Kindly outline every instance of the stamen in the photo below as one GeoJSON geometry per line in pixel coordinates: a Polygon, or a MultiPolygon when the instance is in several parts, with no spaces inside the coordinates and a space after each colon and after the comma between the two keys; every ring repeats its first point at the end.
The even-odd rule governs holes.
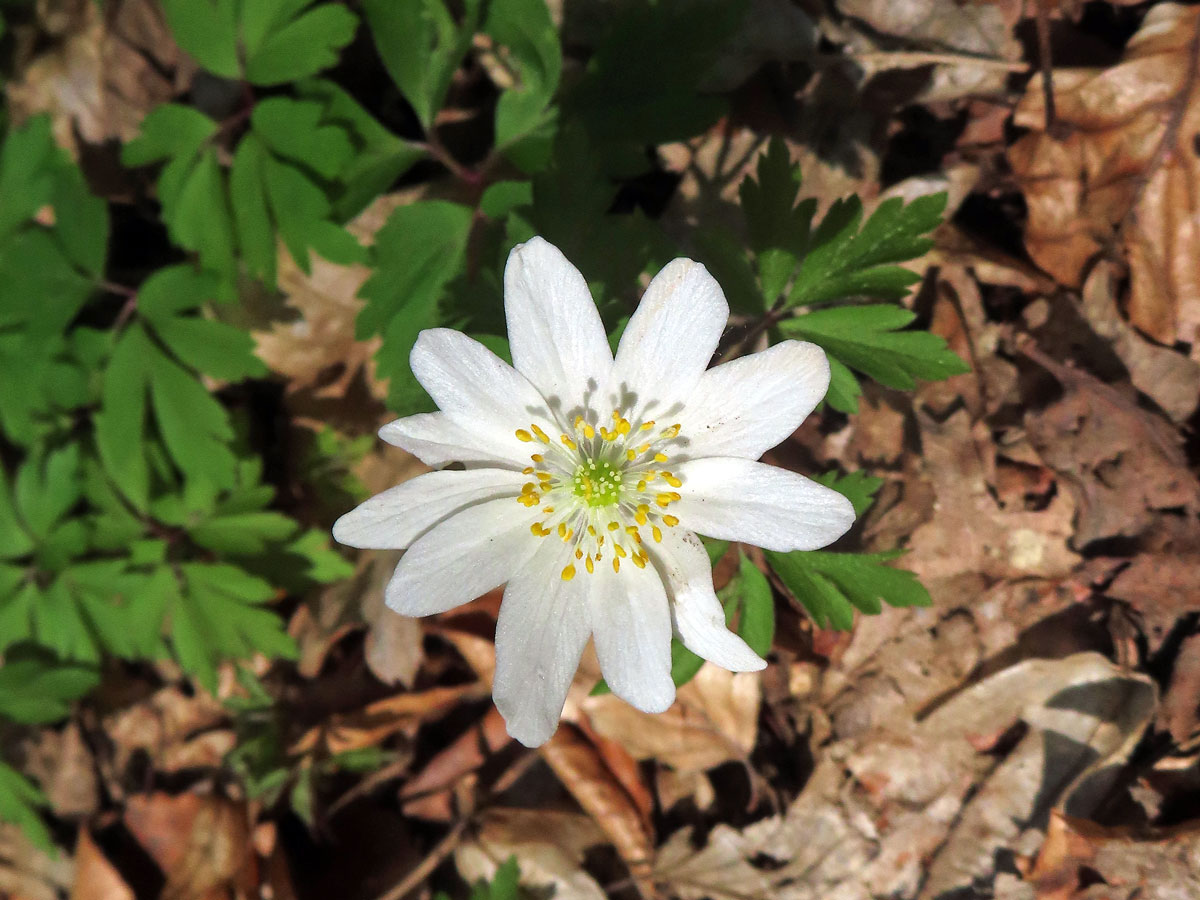
{"type": "Polygon", "coordinates": [[[594,566],[593,561],[590,555],[585,558],[585,566],[588,573],[590,574],[594,572],[594,566]]]}
{"type": "Polygon", "coordinates": [[[656,424],[655,420],[648,420],[640,426],[639,430],[643,431],[647,431],[653,428],[656,424]]]}
{"type": "Polygon", "coordinates": [[[655,461],[659,463],[663,463],[667,462],[669,457],[665,453],[657,452],[653,457],[655,461]]]}
{"type": "Polygon", "coordinates": [[[565,433],[560,435],[561,442],[570,449],[577,449],[577,444],[565,433]]]}
{"type": "Polygon", "coordinates": [[[527,431],[523,429],[518,429],[515,431],[515,435],[521,442],[531,442],[533,439],[532,435],[527,431]]]}
{"type": "Polygon", "coordinates": [[[679,519],[675,516],[671,515],[664,515],[663,518],[663,522],[669,527],[674,527],[679,524],[679,519]]]}
{"type": "Polygon", "coordinates": [[[615,573],[619,573],[620,565],[620,559],[614,556],[613,561],[613,569],[615,573]]]}
{"type": "Polygon", "coordinates": [[[573,579],[576,571],[573,564],[563,568],[561,575],[562,580],[569,581],[573,579]]]}
{"type": "Polygon", "coordinates": [[[661,474],[663,478],[670,486],[678,488],[682,486],[682,481],[676,477],[671,473],[663,471],[661,474]]]}
{"type": "Polygon", "coordinates": [[[656,525],[652,525],[652,534],[653,538],[656,543],[660,543],[662,540],[662,534],[661,529],[656,525]]]}

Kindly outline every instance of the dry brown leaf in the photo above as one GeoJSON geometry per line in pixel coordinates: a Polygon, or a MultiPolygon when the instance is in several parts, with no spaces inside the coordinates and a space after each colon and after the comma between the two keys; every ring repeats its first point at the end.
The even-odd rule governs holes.
{"type": "Polygon", "coordinates": [[[1043,410],[1026,412],[1025,423],[1029,439],[1047,465],[1054,469],[1073,497],[1078,510],[1072,545],[1081,549],[1093,541],[1119,536],[1136,537],[1152,525],[1160,510],[1182,508],[1193,511],[1200,507],[1200,485],[1190,471],[1177,431],[1160,418],[1139,407],[1135,401],[1081,369],[1065,366],[1027,341],[1020,346],[1023,353],[1054,376],[1064,388],[1062,399],[1043,410]]]}
{"type": "Polygon", "coordinates": [[[589,847],[603,842],[604,836],[591,819],[582,815],[553,810],[496,808],[484,811],[479,818],[476,836],[460,845],[455,852],[455,861],[462,876],[469,882],[493,877],[500,862],[514,855],[519,865],[520,883],[530,888],[534,894],[552,896],[556,900],[604,900],[606,895],[594,879],[580,868],[585,852],[589,847]]]}
{"type": "Polygon", "coordinates": [[[80,830],[75,852],[75,879],[70,896],[71,900],[135,900],[135,894],[117,870],[95,843],[86,827],[80,830]]]}
{"type": "Polygon", "coordinates": [[[477,682],[457,686],[433,688],[427,691],[398,694],[375,702],[354,713],[333,715],[328,721],[310,729],[292,746],[291,752],[297,754],[307,753],[319,748],[322,753],[333,755],[376,745],[396,734],[403,734],[411,738],[425,720],[440,716],[465,699],[478,699],[486,694],[486,689],[477,682]]]}
{"type": "Polygon", "coordinates": [[[596,733],[619,744],[637,760],[654,759],[683,773],[701,772],[728,761],[744,761],[755,746],[761,694],[761,680],[758,673],[732,673],[706,663],[693,680],[679,689],[676,702],[664,713],[657,715],[644,714],[612,694],[588,698],[580,704],[586,720],[596,733]]]}
{"type": "Polygon", "coordinates": [[[26,753],[24,770],[38,781],[56,815],[67,818],[79,819],[93,814],[99,807],[99,788],[93,756],[77,722],[70,722],[60,730],[44,729],[39,732],[26,753]]]}
{"type": "Polygon", "coordinates": [[[594,745],[589,742],[573,727],[563,723],[549,741],[540,748],[541,755],[563,784],[602,830],[628,868],[632,877],[645,896],[651,896],[653,892],[646,880],[654,853],[653,828],[639,810],[637,805],[604,762],[594,745]]]}
{"type": "Polygon", "coordinates": [[[104,4],[81,4],[54,46],[26,67],[21,78],[7,86],[10,109],[17,122],[42,112],[51,114],[54,135],[59,145],[77,152],[76,134],[84,143],[99,144],[111,139],[127,142],[137,135],[142,119],[150,109],[171,99],[185,88],[195,70],[175,44],[158,5],[148,0],[120,0],[104,4]]]}
{"type": "Polygon", "coordinates": [[[1125,829],[1108,829],[1057,813],[1051,820],[1048,836],[1028,877],[1036,891],[1036,900],[1149,900],[1183,900],[1200,895],[1200,827],[1194,822],[1169,830],[1136,835],[1125,829]],[[1097,893],[1091,886],[1103,884],[1102,893],[1097,893]]]}
{"type": "Polygon", "coordinates": [[[74,860],[60,849],[56,857],[52,857],[31,843],[20,828],[15,825],[0,823],[0,897],[10,897],[14,900],[60,900],[69,891],[74,878],[74,860]]]}
{"type": "Polygon", "coordinates": [[[456,784],[479,769],[492,755],[511,743],[512,739],[507,733],[504,720],[493,705],[479,723],[461,734],[455,741],[435,755],[424,767],[405,783],[400,795],[403,810],[406,815],[438,821],[450,821],[454,815],[453,791],[456,784]]]}
{"type": "Polygon", "coordinates": [[[1131,283],[1127,309],[1132,324],[1165,345],[1180,341],[1193,345],[1193,358],[1200,358],[1200,226],[1197,219],[1200,160],[1193,147],[1193,136],[1200,131],[1200,8],[1164,2],[1153,6],[1127,46],[1121,64],[1102,70],[1057,70],[1053,76],[1057,132],[1047,134],[1042,77],[1032,79],[1013,119],[1016,125],[1033,130],[1010,147],[1009,160],[1024,191],[1028,210],[1025,244],[1035,261],[1065,285],[1079,286],[1091,260],[1111,244],[1119,248],[1130,265],[1131,283]]]}
{"type": "Polygon", "coordinates": [[[245,806],[216,796],[188,793],[172,796],[162,792],[131,797],[126,807],[124,819],[126,826],[167,877],[161,900],[232,900],[243,892],[256,893],[258,889],[258,867],[245,806]]]}
{"type": "Polygon", "coordinates": [[[932,519],[913,531],[910,552],[903,564],[925,580],[946,579],[964,573],[980,573],[991,577],[1062,576],[1070,572],[1079,558],[1066,545],[1073,532],[1074,503],[1064,493],[1057,494],[1043,511],[1001,509],[989,490],[989,477],[994,467],[995,448],[983,425],[973,430],[968,412],[961,410],[942,423],[920,416],[923,468],[937,495],[932,519]]]}
{"type": "Polygon", "coordinates": [[[124,773],[138,754],[146,753],[157,772],[175,772],[191,768],[219,768],[227,752],[233,748],[236,738],[228,722],[228,711],[205,691],[189,696],[173,685],[161,689],[145,700],[105,717],[104,729],[114,746],[113,766],[118,773],[124,773]]]}

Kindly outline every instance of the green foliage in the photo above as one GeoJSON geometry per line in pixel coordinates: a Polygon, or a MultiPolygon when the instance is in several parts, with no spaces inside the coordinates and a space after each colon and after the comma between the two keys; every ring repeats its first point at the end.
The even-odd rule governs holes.
{"type": "Polygon", "coordinates": [[[47,828],[37,809],[46,805],[46,799],[43,793],[15,769],[0,760],[0,821],[16,824],[35,846],[49,853],[55,853],[55,845],[47,828]]]}
{"type": "Polygon", "coordinates": [[[886,565],[888,561],[902,555],[901,551],[867,554],[847,554],[822,551],[797,551],[789,553],[766,551],[768,562],[795,599],[801,603],[819,627],[847,630],[852,626],[854,609],[869,615],[879,614],[883,601],[895,607],[926,606],[931,604],[930,596],[913,573],[886,565]]]}
{"type": "Polygon", "coordinates": [[[334,65],[338,58],[338,51],[353,39],[358,20],[346,7],[335,3],[315,3],[311,0],[163,0],[168,23],[178,43],[206,69],[225,78],[245,80],[263,86],[277,85],[301,79],[334,65]]]}
{"type": "Polygon", "coordinates": [[[969,371],[969,367],[947,347],[943,339],[928,332],[899,330],[910,324],[916,315],[900,306],[880,304],[876,305],[834,308],[810,312],[781,322],[779,328],[785,335],[813,341],[821,345],[841,366],[835,368],[828,401],[836,408],[848,412],[857,412],[857,397],[861,392],[857,380],[845,367],[854,369],[889,387],[904,390],[915,388],[915,378],[939,380],[969,371]]]}

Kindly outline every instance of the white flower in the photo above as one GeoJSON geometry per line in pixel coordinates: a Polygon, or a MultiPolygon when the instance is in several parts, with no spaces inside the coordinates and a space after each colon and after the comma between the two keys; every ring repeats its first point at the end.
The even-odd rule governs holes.
{"type": "Polygon", "coordinates": [[[797,474],[755,460],[791,434],[824,396],[831,376],[825,353],[815,344],[792,341],[705,371],[729,317],[721,288],[701,264],[677,258],[654,277],[624,333],[614,359],[585,280],[556,247],[537,237],[511,251],[503,285],[513,367],[464,334],[443,328],[422,331],[411,354],[411,369],[441,410],[386,424],[379,435],[435,468],[458,461],[465,469],[432,471],[384,492],[339,519],[333,534],[342,543],[361,548],[408,548],[386,590],[387,605],[410,617],[444,612],[507,582],[497,624],[494,699],[512,737],[532,747],[552,736],[583,649],[591,635],[604,676],[614,693],[645,712],[663,712],[674,700],[669,647],[673,631],[692,652],[735,672],[761,669],[766,663],[725,626],[708,559],[696,533],[782,551],[825,547],[854,522],[852,506],[842,495],[797,474]]]}

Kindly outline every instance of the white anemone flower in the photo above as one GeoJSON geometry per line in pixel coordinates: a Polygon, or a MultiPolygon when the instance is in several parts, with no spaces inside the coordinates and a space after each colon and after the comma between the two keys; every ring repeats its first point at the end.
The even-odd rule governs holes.
{"type": "Polygon", "coordinates": [[[842,495],[798,474],[756,461],[793,432],[826,394],[831,373],[825,353],[814,344],[790,340],[706,371],[728,318],[723,290],[701,264],[676,258],[652,280],[613,354],[585,280],[557,248],[539,237],[513,249],[503,279],[512,367],[467,335],[441,327],[421,332],[411,354],[411,369],[441,411],[402,418],[383,427],[379,435],[436,469],[377,495],[337,520],[335,539],[358,548],[407,548],[385,592],[388,607],[409,617],[443,613],[506,583],[497,623],[494,699],[511,735],[527,746],[537,746],[554,734],[574,672],[590,636],[612,692],[642,711],[664,712],[674,700],[670,652],[672,632],[692,651],[729,671],[756,671],[766,665],[726,624],[699,534],[784,551],[822,548],[843,534],[855,520],[852,506],[842,495]]]}

